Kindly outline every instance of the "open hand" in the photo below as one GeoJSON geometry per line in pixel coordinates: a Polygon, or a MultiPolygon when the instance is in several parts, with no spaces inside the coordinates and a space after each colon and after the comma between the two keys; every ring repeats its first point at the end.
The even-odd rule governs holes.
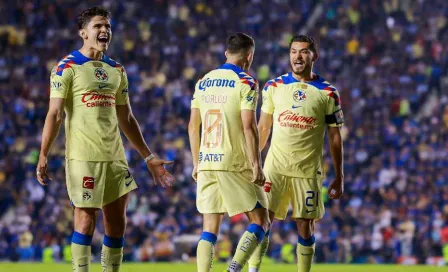
{"type": "Polygon", "coordinates": [[[172,164],[173,162],[174,161],[169,161],[157,158],[153,158],[147,162],[147,166],[153,177],[155,185],[159,185],[163,187],[163,188],[172,186],[174,179],[172,175],[166,170],[164,166],[168,164],[172,164]]]}

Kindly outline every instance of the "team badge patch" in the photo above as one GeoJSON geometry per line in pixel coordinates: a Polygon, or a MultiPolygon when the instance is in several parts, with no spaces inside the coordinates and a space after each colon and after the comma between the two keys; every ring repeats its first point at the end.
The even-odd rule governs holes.
{"type": "Polygon", "coordinates": [[[108,81],[108,75],[104,69],[100,68],[96,68],[94,72],[96,78],[101,81],[104,82],[108,81]]]}
{"type": "Polygon", "coordinates": [[[302,90],[298,90],[296,91],[295,91],[293,95],[293,99],[297,102],[302,102],[306,100],[307,96],[306,97],[306,92],[302,90]]]}
{"type": "Polygon", "coordinates": [[[87,191],[84,191],[83,194],[83,201],[88,202],[92,200],[92,196],[91,192],[87,191]]]}

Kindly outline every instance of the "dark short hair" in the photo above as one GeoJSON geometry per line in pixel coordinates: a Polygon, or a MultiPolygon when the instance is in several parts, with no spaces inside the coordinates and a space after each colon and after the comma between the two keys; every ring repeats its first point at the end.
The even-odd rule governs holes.
{"type": "Polygon", "coordinates": [[[226,49],[229,53],[234,54],[243,53],[247,53],[250,49],[254,47],[255,45],[254,39],[250,36],[244,33],[239,32],[228,36],[226,44],[226,49]]]}
{"type": "Polygon", "coordinates": [[[86,9],[79,13],[77,19],[78,29],[82,29],[86,27],[93,17],[97,16],[101,16],[106,18],[110,18],[110,12],[104,8],[100,7],[96,6],[98,7],[94,7],[86,9]]]}
{"type": "Polygon", "coordinates": [[[309,50],[313,52],[313,53],[317,53],[317,46],[313,38],[309,36],[305,35],[294,35],[291,40],[289,44],[289,49],[291,49],[292,43],[297,42],[305,42],[309,44],[309,50]]]}

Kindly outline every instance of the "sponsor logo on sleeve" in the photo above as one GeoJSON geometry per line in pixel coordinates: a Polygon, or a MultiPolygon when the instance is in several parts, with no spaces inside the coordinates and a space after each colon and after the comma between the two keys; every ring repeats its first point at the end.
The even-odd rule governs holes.
{"type": "Polygon", "coordinates": [[[255,102],[255,97],[253,96],[247,95],[249,96],[246,96],[247,103],[248,102],[254,104],[255,104],[256,100],[255,102]]]}
{"type": "Polygon", "coordinates": [[[62,88],[62,84],[61,82],[53,81],[51,83],[51,91],[60,91],[61,86],[62,88]]]}

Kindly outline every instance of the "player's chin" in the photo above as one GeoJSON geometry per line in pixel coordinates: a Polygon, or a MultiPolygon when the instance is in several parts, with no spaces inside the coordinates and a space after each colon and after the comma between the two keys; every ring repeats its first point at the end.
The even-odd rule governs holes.
{"type": "Polygon", "coordinates": [[[294,68],[292,70],[294,74],[298,75],[302,74],[303,70],[304,69],[300,69],[294,68]]]}
{"type": "Polygon", "coordinates": [[[97,47],[98,51],[104,52],[107,51],[107,50],[109,46],[109,44],[105,43],[99,43],[97,47]]]}

